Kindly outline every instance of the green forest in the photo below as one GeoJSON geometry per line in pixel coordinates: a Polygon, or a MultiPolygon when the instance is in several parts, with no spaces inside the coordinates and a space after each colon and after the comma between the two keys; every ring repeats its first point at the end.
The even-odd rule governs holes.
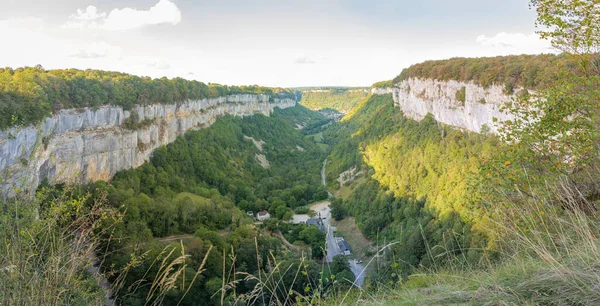
{"type": "Polygon", "coordinates": [[[368,92],[365,92],[366,88],[343,88],[321,89],[315,89],[303,90],[301,99],[299,103],[304,106],[312,110],[319,110],[329,108],[334,109],[342,113],[347,113],[357,105],[359,101],[368,95],[368,92]],[[320,90],[318,92],[313,90],[320,90]]]}
{"type": "Polygon", "coordinates": [[[204,99],[236,94],[267,94],[273,97],[296,99],[296,93],[287,89],[256,86],[228,86],[216,84],[206,84],[196,81],[191,81],[180,78],[169,79],[165,78],[157,79],[136,76],[123,73],[94,70],[45,70],[40,66],[16,69],[0,68],[0,130],[16,125],[25,125],[38,122],[52,113],[61,109],[91,107],[96,107],[109,104],[122,107],[127,111],[135,105],[144,105],[161,103],[166,104],[180,103],[190,99],[204,99]]]}
{"type": "MultiPolygon", "coordinates": [[[[138,168],[117,173],[110,183],[96,182],[87,188],[97,193],[104,191],[110,204],[124,214],[124,218],[115,227],[106,243],[100,246],[103,270],[118,271],[113,282],[117,282],[127,271],[118,300],[124,305],[143,305],[150,293],[148,286],[135,283],[147,273],[158,276],[161,272],[150,265],[151,262],[168,258],[163,252],[162,238],[174,235],[191,235],[184,246],[174,245],[176,255],[183,246],[190,256],[190,267],[197,267],[207,257],[202,278],[197,280],[181,305],[216,304],[221,302],[211,298],[224,281],[228,283],[237,276],[232,274],[230,279],[223,279],[223,270],[259,275],[275,257],[280,260],[295,259],[284,252],[280,241],[254,225],[251,217],[246,216],[247,211],[257,212],[267,210],[277,220],[289,220],[293,214],[292,209],[327,198],[327,193],[320,183],[319,171],[325,153],[292,126],[295,119],[322,124],[318,114],[299,106],[285,110],[276,110],[271,118],[261,115],[242,118],[227,117],[221,118],[209,128],[187,133],[172,143],[156,150],[149,162],[138,168]],[[256,154],[263,154],[270,164],[267,169],[256,160],[256,154]],[[146,259],[143,263],[130,268],[132,256],[146,259]],[[263,142],[262,149],[257,147],[249,137],[263,142]],[[235,255],[235,260],[228,259],[223,267],[223,256],[235,255]],[[257,251],[261,256],[261,266],[257,266],[257,251]],[[133,284],[137,290],[131,290],[133,284]]],[[[312,228],[298,228],[303,242],[312,247],[315,258],[321,258],[324,239],[322,231],[312,228]]],[[[185,292],[173,290],[162,304],[177,304],[185,292]]],[[[252,290],[257,283],[250,281],[235,285],[238,294],[252,290]]],[[[317,281],[319,268],[312,267],[312,279],[317,281]]],[[[183,272],[189,274],[186,278],[191,281],[195,272],[192,268],[183,272]]],[[[299,282],[295,285],[302,289],[308,284],[299,282]]],[[[278,227],[275,220],[270,229],[278,227]]]]}
{"type": "MultiPolygon", "coordinates": [[[[597,1],[531,0],[530,4],[537,14],[538,35],[563,53],[429,61],[404,69],[394,80],[375,83],[373,88],[385,88],[409,78],[471,81],[484,87],[500,85],[509,93],[518,86],[533,90],[528,95],[516,95],[502,108],[512,116],[499,125],[499,134],[469,132],[437,122],[431,114],[418,121],[407,118],[389,94],[379,95],[348,89],[326,88],[327,92],[304,92],[299,106],[275,110],[270,116],[220,117],[210,127],[185,133],[172,142],[155,150],[148,161],[138,168],[120,171],[108,181],[94,181],[83,185],[42,183],[30,198],[24,193],[0,201],[0,305],[102,305],[113,298],[118,305],[600,305],[600,257],[600,107],[600,8],[597,1]],[[330,244],[342,244],[353,242],[354,253],[327,257],[330,244]],[[347,114],[339,121],[329,119],[314,110],[330,108],[347,114]],[[322,216],[323,208],[329,200],[332,219],[322,216]],[[257,212],[268,212],[271,217],[261,221],[257,212]]],[[[179,79],[153,79],[93,70],[47,70],[38,67],[0,70],[0,128],[38,122],[55,110],[113,104],[129,109],[137,104],[168,103],[239,93],[264,93],[276,97],[296,98],[297,93],[288,89],[207,84],[179,79]]]]}
{"type": "Polygon", "coordinates": [[[546,54],[548,55],[532,55],[504,56],[481,58],[454,58],[446,60],[428,61],[410,66],[393,80],[394,85],[409,78],[434,79],[442,81],[454,80],[466,82],[471,81],[484,87],[495,85],[506,86],[507,88],[520,87],[531,89],[547,88],[556,81],[558,72],[566,68],[576,70],[578,64],[564,55],[546,54]]]}
{"type": "Polygon", "coordinates": [[[494,139],[475,134],[467,134],[439,124],[430,116],[419,122],[407,119],[400,110],[394,108],[391,95],[372,96],[363,101],[352,114],[339,124],[326,132],[334,147],[329,158],[332,164],[328,168],[327,178],[331,186],[338,189],[340,184],[334,181],[340,173],[355,166],[362,170],[368,178],[355,186],[351,195],[344,202],[343,207],[350,215],[354,216],[359,227],[368,238],[399,242],[394,251],[398,258],[402,258],[401,268],[404,275],[408,275],[421,266],[429,267],[443,265],[444,261],[455,260],[462,251],[466,253],[462,259],[476,264],[482,254],[476,250],[488,247],[485,233],[479,229],[485,228],[485,221],[477,217],[478,199],[476,185],[481,166],[481,158],[489,156],[496,145],[494,139]],[[435,251],[428,252],[426,244],[436,247],[435,251]]]}

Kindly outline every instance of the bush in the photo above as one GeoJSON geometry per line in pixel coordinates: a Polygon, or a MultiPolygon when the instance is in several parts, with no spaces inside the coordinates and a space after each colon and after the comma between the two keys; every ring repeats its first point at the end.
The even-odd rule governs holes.
{"type": "Polygon", "coordinates": [[[484,58],[454,58],[446,60],[427,61],[405,69],[393,80],[394,84],[410,78],[433,79],[444,81],[453,80],[465,82],[473,81],[474,83],[484,87],[512,83],[513,87],[523,87],[533,89],[546,88],[553,83],[561,66],[568,67],[574,66],[572,61],[564,55],[541,54],[543,55],[536,55],[503,56],[484,58]]]}
{"type": "Polygon", "coordinates": [[[509,80],[509,81],[505,83],[504,92],[507,95],[512,95],[514,92],[514,88],[515,86],[513,81],[511,80],[509,80]]]}
{"type": "Polygon", "coordinates": [[[298,207],[294,209],[294,212],[297,214],[306,214],[308,213],[310,209],[308,207],[304,206],[302,207],[298,207]]]}
{"type": "Polygon", "coordinates": [[[190,81],[180,78],[169,79],[165,78],[155,79],[130,75],[123,73],[94,70],[78,70],[74,69],[60,70],[45,70],[41,67],[13,69],[7,68],[0,68],[0,128],[4,129],[16,125],[25,125],[38,122],[52,113],[61,109],[91,107],[97,107],[110,104],[122,107],[126,110],[130,110],[135,104],[144,105],[160,103],[171,104],[183,102],[189,99],[198,99],[213,98],[233,94],[267,94],[285,98],[296,99],[296,94],[292,90],[277,88],[271,88],[256,86],[228,86],[216,84],[206,84],[195,81],[190,81]]]}
{"type": "Polygon", "coordinates": [[[466,101],[466,88],[467,87],[463,86],[456,92],[455,96],[456,100],[462,103],[462,106],[464,106],[466,101]]]}

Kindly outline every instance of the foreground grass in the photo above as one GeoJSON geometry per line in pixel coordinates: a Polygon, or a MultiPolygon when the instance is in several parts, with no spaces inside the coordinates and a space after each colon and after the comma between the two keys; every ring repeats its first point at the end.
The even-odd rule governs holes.
{"type": "Polygon", "coordinates": [[[351,292],[343,301],[339,299],[334,304],[373,305],[600,305],[600,299],[599,282],[600,278],[600,269],[596,268],[597,264],[586,265],[578,261],[565,262],[559,266],[533,258],[522,258],[507,262],[491,269],[472,271],[444,271],[428,274],[414,274],[396,289],[382,287],[376,292],[351,292]]]}
{"type": "MultiPolygon", "coordinates": [[[[327,263],[321,263],[319,279],[309,279],[305,288],[298,288],[295,283],[309,276],[309,265],[303,256],[295,263],[270,256],[267,268],[254,275],[232,271],[223,271],[223,288],[214,294],[220,305],[469,305],[600,305],[600,223],[596,216],[588,215],[594,203],[587,203],[576,189],[568,188],[566,184],[546,192],[544,197],[508,199],[489,213],[491,226],[499,246],[495,260],[488,260],[486,256],[478,264],[449,266],[436,270],[421,269],[396,283],[372,283],[366,288],[354,289],[343,279],[334,279],[327,263]],[[236,287],[241,279],[255,284],[247,294],[236,295],[236,287]]],[[[90,269],[97,260],[93,254],[99,232],[107,230],[104,220],[123,216],[114,215],[99,202],[88,207],[83,205],[87,198],[58,197],[41,211],[45,218],[37,218],[35,212],[40,203],[6,203],[1,206],[0,223],[0,305],[103,305],[108,295],[90,269]]],[[[156,276],[138,284],[152,287],[146,299],[147,305],[160,305],[168,301],[169,292],[176,290],[190,291],[191,286],[179,286],[185,270],[189,268],[184,246],[180,242],[180,248],[168,247],[163,250],[164,260],[151,264],[159,267],[156,276]]],[[[361,245],[361,237],[357,236],[358,230],[350,218],[337,224],[339,228],[354,245],[361,245]]],[[[127,276],[128,270],[124,269],[113,285],[113,294],[119,294],[120,281],[127,276]]],[[[206,257],[193,276],[192,284],[204,271],[206,257]]],[[[235,263],[235,253],[230,260],[235,263]]],[[[393,265],[392,260],[383,264],[393,265]]]]}
{"type": "Polygon", "coordinates": [[[100,231],[100,216],[112,217],[98,202],[89,209],[82,209],[85,198],[69,199],[61,198],[47,205],[43,212],[44,218],[36,217],[40,206],[37,201],[27,201],[13,200],[0,203],[0,305],[103,305],[110,294],[102,276],[92,266],[98,262],[93,251],[97,244],[96,233],[100,231]]]}
{"type": "Polygon", "coordinates": [[[485,256],[480,264],[463,267],[446,267],[440,270],[421,270],[396,284],[378,284],[370,290],[349,292],[346,297],[334,300],[337,305],[359,304],[364,305],[600,305],[600,222],[596,216],[588,214],[594,203],[587,202],[579,191],[563,182],[560,186],[548,189],[544,196],[524,197],[517,199],[507,199],[490,214],[493,218],[490,223],[500,245],[496,260],[487,260],[485,256]]]}

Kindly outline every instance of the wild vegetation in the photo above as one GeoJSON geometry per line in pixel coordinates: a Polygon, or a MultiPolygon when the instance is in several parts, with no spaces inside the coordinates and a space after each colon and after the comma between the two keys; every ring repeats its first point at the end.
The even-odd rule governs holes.
{"type": "Polygon", "coordinates": [[[162,103],[167,104],[179,103],[191,99],[213,98],[227,95],[247,93],[256,94],[266,94],[276,97],[296,99],[295,92],[280,88],[271,88],[256,86],[228,86],[216,84],[205,84],[200,82],[186,80],[181,78],[169,79],[165,78],[157,79],[146,77],[140,77],[123,73],[94,70],[46,70],[39,66],[15,69],[5,68],[0,69],[0,129],[4,129],[14,125],[25,125],[38,122],[53,112],[63,109],[71,108],[96,107],[109,104],[122,107],[127,111],[135,105],[142,105],[162,103]]]}
{"type": "MultiPolygon", "coordinates": [[[[386,211],[380,215],[382,225],[374,228],[385,233],[391,231],[401,246],[388,255],[391,275],[404,275],[378,284],[378,289],[369,293],[355,292],[351,300],[380,305],[413,304],[451,304],[594,305],[600,302],[600,296],[595,288],[600,273],[594,266],[598,256],[597,183],[599,179],[597,154],[598,146],[598,107],[600,74],[593,50],[597,50],[598,8],[594,1],[565,2],[549,1],[531,1],[539,13],[538,23],[551,29],[541,34],[566,53],[556,57],[548,57],[550,65],[560,59],[557,73],[547,82],[514,82],[523,86],[537,86],[538,94],[519,96],[505,109],[516,117],[505,123],[498,139],[457,132],[438,125],[429,118],[400,127],[401,133],[396,134],[396,129],[374,133],[361,124],[371,121],[360,116],[370,110],[377,119],[396,115],[392,109],[378,113],[366,106],[341,125],[354,144],[337,143],[330,158],[341,166],[337,171],[358,164],[365,173],[376,181],[359,184],[343,206],[358,219],[370,220],[374,205],[386,211]],[[436,176],[451,184],[446,189],[437,183],[436,176]],[[419,190],[423,191],[420,202],[410,200],[419,190]],[[405,235],[416,229],[414,240],[404,240],[405,235]],[[449,197],[432,206],[444,193],[447,189],[449,197]],[[357,152],[344,161],[344,150],[357,152]],[[414,275],[405,274],[407,260],[414,275]],[[444,211],[459,217],[454,219],[444,217],[444,211]],[[447,148],[454,148],[463,152],[454,155],[447,148]],[[419,263],[415,254],[420,250],[423,255],[419,263]],[[362,207],[352,209],[361,204],[369,206],[368,212],[362,207]],[[426,161],[430,157],[437,161],[433,164],[426,161]],[[467,166],[457,172],[451,168],[467,166]],[[446,231],[452,224],[458,228],[446,231]],[[444,240],[434,239],[440,233],[444,240]],[[396,204],[381,207],[386,202],[396,204]],[[414,136],[417,127],[422,129],[414,136]],[[400,223],[408,215],[406,223],[400,223]]],[[[469,78],[482,85],[501,84],[508,80],[503,73],[524,58],[497,69],[492,68],[489,73],[500,75],[488,83],[487,70],[476,70],[468,65],[501,62],[502,58],[469,60],[456,59],[413,66],[400,77],[418,76],[445,79],[469,80],[464,73],[483,72],[476,78],[469,78]],[[451,67],[463,67],[461,74],[451,67]]],[[[339,172],[330,174],[330,181],[339,172]]],[[[370,229],[363,223],[363,231],[370,229]]]]}
{"type": "Polygon", "coordinates": [[[108,295],[99,284],[101,282],[91,272],[96,261],[95,252],[99,235],[111,231],[111,227],[102,227],[104,221],[110,219],[120,219],[120,215],[105,205],[103,201],[94,201],[87,195],[72,198],[68,191],[57,193],[50,197],[46,191],[41,191],[36,199],[32,200],[13,199],[0,201],[0,270],[0,303],[7,305],[101,305],[108,295]]]}
{"type": "Polygon", "coordinates": [[[500,136],[467,133],[437,123],[430,115],[419,122],[408,119],[393,104],[391,95],[367,96],[340,122],[335,124],[302,107],[276,111],[271,119],[260,115],[243,118],[223,117],[208,129],[191,132],[155,152],[149,162],[139,168],[121,172],[110,182],[96,182],[87,186],[41,186],[35,200],[14,199],[1,201],[0,217],[0,263],[0,301],[5,304],[102,304],[105,294],[94,268],[98,266],[113,284],[112,293],[122,305],[260,305],[357,304],[596,305],[600,303],[598,195],[600,177],[599,134],[600,69],[593,53],[598,50],[599,10],[596,1],[533,0],[539,24],[549,31],[540,33],[566,53],[558,56],[522,57],[465,61],[458,76],[452,73],[463,59],[424,64],[402,75],[438,73],[443,77],[477,81],[482,85],[505,83],[537,88],[536,94],[519,96],[506,107],[516,118],[504,123],[500,136]],[[337,220],[353,215],[361,231],[380,246],[372,263],[378,267],[363,289],[350,289],[354,276],[345,257],[335,257],[331,264],[322,264],[324,234],[314,226],[285,224],[294,210],[308,213],[306,203],[327,198],[327,191],[320,184],[319,170],[328,152],[327,184],[334,190],[339,188],[338,175],[354,167],[359,174],[348,196],[332,200],[332,214],[337,220]],[[266,209],[276,218],[258,225],[244,212],[266,209]],[[330,124],[321,135],[332,151],[321,150],[308,134],[330,124]],[[557,64],[557,73],[551,76],[538,59],[557,64]],[[516,66],[521,73],[507,73],[516,66]]]}
{"type": "Polygon", "coordinates": [[[411,78],[432,79],[443,81],[453,80],[466,82],[472,81],[476,84],[486,87],[493,85],[521,87],[532,89],[547,88],[556,81],[558,72],[566,68],[576,68],[576,62],[571,61],[567,55],[557,55],[547,54],[545,55],[532,55],[504,56],[485,58],[454,58],[446,60],[426,61],[403,70],[401,74],[394,78],[393,83],[396,84],[403,80],[411,78]]]}
{"type": "Polygon", "coordinates": [[[374,83],[372,86],[372,88],[388,88],[393,87],[393,80],[386,80],[388,81],[383,81],[374,83]]]}
{"type": "Polygon", "coordinates": [[[330,89],[311,89],[302,91],[302,97],[300,101],[300,104],[312,110],[319,110],[327,108],[334,109],[342,113],[346,113],[356,106],[360,100],[367,96],[369,92],[365,92],[366,88],[334,88],[330,89]]]}
{"type": "MultiPolygon", "coordinates": [[[[110,243],[100,247],[103,263],[102,267],[107,271],[116,270],[112,282],[123,282],[118,298],[125,305],[135,305],[151,296],[151,287],[136,283],[147,275],[160,275],[161,270],[149,264],[154,261],[172,260],[185,249],[190,258],[189,266],[195,267],[203,263],[204,272],[193,284],[184,284],[183,289],[191,286],[183,304],[208,303],[224,282],[235,282],[233,288],[226,291],[227,299],[234,292],[239,295],[252,290],[256,283],[239,279],[241,273],[257,276],[268,267],[270,260],[284,261],[297,258],[288,256],[282,249],[280,240],[255,227],[251,217],[246,216],[247,210],[256,213],[267,209],[275,219],[290,220],[293,209],[327,197],[326,191],[320,184],[320,168],[324,153],[291,124],[294,119],[318,124],[322,123],[317,114],[307,110],[293,109],[277,110],[271,118],[260,115],[243,118],[223,117],[209,128],[187,133],[172,143],[155,151],[150,161],[139,168],[118,173],[107,187],[101,182],[94,184],[91,189],[106,190],[108,202],[126,216],[111,236],[110,243]],[[173,246],[173,252],[164,250],[155,238],[164,238],[173,235],[188,237],[186,244],[173,246]],[[132,256],[146,259],[142,263],[130,268],[132,256]],[[269,163],[269,168],[257,160],[257,154],[263,155],[269,163]],[[223,269],[229,272],[224,276],[223,269]]],[[[311,258],[321,258],[323,253],[324,233],[312,227],[299,232],[300,238],[312,248],[312,254],[305,254],[311,258]]],[[[186,294],[184,290],[170,290],[168,300],[179,301],[186,294]]],[[[192,280],[195,272],[186,270],[185,280],[192,280]]],[[[275,220],[266,227],[275,232],[278,228],[275,220]]],[[[312,279],[318,279],[318,274],[312,273],[312,279]]]]}
{"type": "Polygon", "coordinates": [[[355,218],[364,235],[381,243],[392,240],[396,243],[392,249],[393,258],[401,258],[396,274],[406,276],[414,272],[416,268],[442,266],[449,261],[460,259],[461,264],[476,263],[481,259],[481,250],[488,247],[487,237],[479,229],[485,228],[486,219],[482,217],[476,181],[482,167],[481,158],[490,156],[497,144],[495,140],[482,135],[468,134],[437,124],[430,115],[420,122],[408,119],[394,106],[391,95],[373,96],[362,102],[355,112],[341,123],[327,132],[329,137],[335,145],[329,158],[331,165],[328,169],[328,179],[332,188],[338,188],[340,184],[334,181],[341,172],[354,167],[360,169],[367,178],[357,185],[339,209],[342,218],[345,210],[355,218]]]}
{"type": "Polygon", "coordinates": [[[328,197],[319,175],[325,152],[294,126],[298,120],[303,123],[309,131],[330,121],[301,106],[289,109],[275,111],[271,118],[261,115],[243,118],[223,117],[209,128],[187,133],[172,143],[155,151],[150,161],[139,168],[120,172],[109,182],[98,181],[87,186],[54,186],[44,183],[40,186],[37,200],[23,207],[7,202],[2,208],[2,225],[16,230],[2,233],[5,242],[0,264],[3,274],[1,283],[10,295],[2,295],[2,301],[10,304],[19,302],[100,304],[105,293],[97,287],[98,281],[88,269],[99,266],[112,285],[112,293],[121,305],[153,304],[157,305],[216,304],[241,300],[259,297],[284,301],[295,298],[285,291],[277,293],[267,291],[269,286],[295,288],[304,295],[326,291],[332,284],[329,269],[313,261],[323,256],[324,235],[319,229],[303,227],[297,239],[313,251],[303,255],[289,252],[279,239],[268,234],[279,232],[278,221],[291,219],[292,209],[328,197]],[[28,290],[17,290],[29,275],[69,264],[69,257],[81,258],[67,269],[51,278],[38,277],[28,290]],[[245,211],[259,212],[267,209],[274,219],[263,228],[255,224],[245,211]],[[304,279],[289,278],[286,273],[294,267],[308,273],[304,279]],[[273,284],[258,281],[267,275],[281,277],[273,284]],[[59,277],[69,278],[67,282],[55,288],[59,277]],[[260,163],[259,154],[268,162],[268,166],[260,163]],[[78,290],[70,291],[64,286],[77,286],[78,290]],[[14,243],[23,244],[17,254],[14,243]],[[54,296],[62,290],[67,290],[68,294],[54,296]],[[285,265],[286,269],[280,272],[277,265],[285,265]],[[40,220],[35,219],[35,211],[40,213],[40,220]],[[24,229],[30,233],[21,238],[24,229]],[[61,244],[50,242],[58,238],[61,244]]]}

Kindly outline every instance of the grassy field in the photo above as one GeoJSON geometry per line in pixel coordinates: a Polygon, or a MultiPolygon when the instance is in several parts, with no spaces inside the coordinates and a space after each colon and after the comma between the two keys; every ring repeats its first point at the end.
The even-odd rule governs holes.
{"type": "Polygon", "coordinates": [[[341,188],[334,192],[334,195],[339,198],[341,198],[345,200],[350,196],[354,188],[364,182],[365,178],[364,176],[360,176],[359,178],[354,181],[350,182],[345,186],[341,187],[341,188]]]}
{"type": "Polygon", "coordinates": [[[322,142],[323,140],[323,136],[322,132],[319,132],[319,133],[308,135],[305,137],[312,139],[323,152],[325,152],[329,149],[329,145],[326,144],[322,142]]]}
{"type": "Polygon", "coordinates": [[[309,135],[308,135],[305,137],[312,138],[315,142],[319,143],[322,142],[323,138],[323,136],[322,132],[320,132],[315,134],[309,135]]]}
{"type": "Polygon", "coordinates": [[[321,143],[317,143],[317,145],[323,152],[327,152],[327,151],[329,147],[327,144],[321,143]]]}
{"type": "Polygon", "coordinates": [[[368,239],[363,236],[361,232],[357,226],[353,217],[348,217],[340,221],[336,221],[336,225],[337,234],[343,236],[350,245],[354,252],[358,258],[364,259],[362,255],[368,250],[371,243],[368,239]]]}

